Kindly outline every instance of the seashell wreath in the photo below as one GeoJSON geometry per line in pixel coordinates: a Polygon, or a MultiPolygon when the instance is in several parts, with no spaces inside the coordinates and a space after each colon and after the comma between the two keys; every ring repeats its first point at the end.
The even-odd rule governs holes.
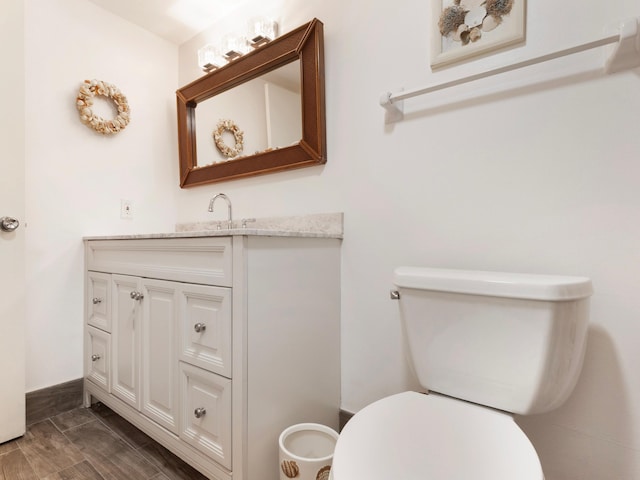
{"type": "Polygon", "coordinates": [[[503,17],[511,12],[515,0],[454,0],[452,5],[443,10],[439,20],[438,26],[442,36],[448,36],[464,45],[477,41],[482,37],[482,33],[492,31],[502,23],[503,17]]]}
{"type": "Polygon", "coordinates": [[[130,120],[130,110],[126,97],[122,94],[118,88],[111,84],[93,79],[95,80],[85,80],[81,86],[75,103],[80,114],[80,118],[83,123],[97,132],[106,135],[117,133],[125,128],[128,124],[130,120]],[[113,120],[106,120],[99,116],[93,113],[91,108],[93,104],[93,99],[97,94],[111,99],[117,108],[118,114],[113,120]]]}

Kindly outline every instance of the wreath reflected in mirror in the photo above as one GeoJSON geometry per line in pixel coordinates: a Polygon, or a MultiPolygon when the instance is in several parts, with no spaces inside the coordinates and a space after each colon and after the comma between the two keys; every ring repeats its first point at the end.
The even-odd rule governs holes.
{"type": "Polygon", "coordinates": [[[225,119],[219,121],[213,132],[214,143],[221,154],[228,158],[233,158],[239,156],[243,150],[243,131],[231,120],[225,119]],[[233,135],[235,142],[234,147],[231,147],[224,143],[223,135],[226,131],[233,135]]]}

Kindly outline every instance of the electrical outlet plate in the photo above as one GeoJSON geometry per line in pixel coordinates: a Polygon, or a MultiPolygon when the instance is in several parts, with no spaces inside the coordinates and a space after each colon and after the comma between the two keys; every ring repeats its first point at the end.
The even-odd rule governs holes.
{"type": "Polygon", "coordinates": [[[121,199],[121,211],[120,213],[121,219],[132,219],[133,217],[133,213],[132,202],[129,200],[121,199]]]}

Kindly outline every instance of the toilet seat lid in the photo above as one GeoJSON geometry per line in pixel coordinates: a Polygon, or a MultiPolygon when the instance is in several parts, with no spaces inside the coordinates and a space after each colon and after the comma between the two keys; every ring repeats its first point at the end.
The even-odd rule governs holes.
{"type": "Polygon", "coordinates": [[[357,413],[345,426],[336,445],[332,469],[333,480],[351,480],[356,479],[379,480],[399,479],[406,480],[490,480],[501,479],[544,480],[539,459],[530,441],[509,414],[440,395],[405,392],[377,401],[357,413]]]}

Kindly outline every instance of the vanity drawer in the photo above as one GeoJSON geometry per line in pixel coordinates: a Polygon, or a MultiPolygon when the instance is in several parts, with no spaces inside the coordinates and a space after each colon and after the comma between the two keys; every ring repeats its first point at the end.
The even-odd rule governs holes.
{"type": "Polygon", "coordinates": [[[85,350],[87,357],[85,364],[85,377],[109,393],[111,392],[110,363],[111,335],[94,327],[88,326],[86,330],[86,337],[87,347],[85,350]]]}
{"type": "Polygon", "coordinates": [[[232,462],[231,451],[231,380],[180,361],[181,422],[180,438],[228,469],[231,469],[232,462]]]}
{"type": "Polygon", "coordinates": [[[179,356],[182,361],[192,364],[226,377],[231,378],[232,349],[231,345],[232,329],[232,322],[231,311],[232,297],[230,288],[188,284],[182,284],[180,290],[179,338],[180,344],[179,356]]]}
{"type": "Polygon", "coordinates": [[[144,277],[192,283],[232,287],[232,237],[200,237],[196,238],[165,238],[143,239],[101,240],[87,240],[87,268],[93,271],[134,275],[144,277]]]}
{"type": "Polygon", "coordinates": [[[87,319],[88,324],[107,332],[111,332],[111,301],[110,286],[111,284],[110,275],[98,272],[87,272],[87,310],[88,314],[87,319]]]}

